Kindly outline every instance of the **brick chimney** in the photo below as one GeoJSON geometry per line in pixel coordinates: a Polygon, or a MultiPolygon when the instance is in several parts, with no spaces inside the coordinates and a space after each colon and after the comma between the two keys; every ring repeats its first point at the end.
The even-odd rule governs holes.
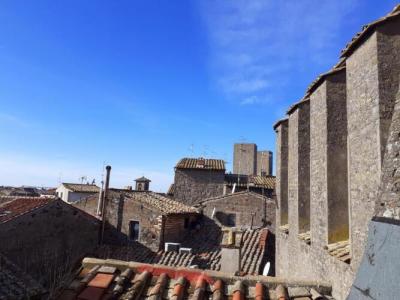
{"type": "Polygon", "coordinates": [[[221,271],[227,273],[235,275],[240,273],[241,267],[241,250],[242,236],[242,232],[229,229],[225,229],[223,232],[223,238],[221,244],[221,271]]]}

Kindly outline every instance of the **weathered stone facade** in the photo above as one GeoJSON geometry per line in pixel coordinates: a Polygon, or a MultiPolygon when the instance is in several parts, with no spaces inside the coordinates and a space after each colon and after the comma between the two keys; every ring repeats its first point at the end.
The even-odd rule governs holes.
{"type": "Polygon", "coordinates": [[[256,175],[257,169],[257,145],[252,143],[241,143],[237,144],[234,144],[233,168],[233,173],[237,174],[250,175],[256,175]]]}
{"type": "Polygon", "coordinates": [[[98,243],[99,230],[100,226],[97,219],[60,200],[53,200],[48,204],[36,209],[33,209],[6,222],[0,224],[0,251],[26,272],[50,290],[64,279],[63,274],[69,274],[73,269],[75,264],[86,255],[92,254],[98,243]]]}
{"type": "Polygon", "coordinates": [[[339,299],[345,299],[356,273],[365,248],[368,231],[368,223],[376,210],[391,217],[400,216],[396,195],[397,187],[397,152],[392,150],[398,148],[397,142],[386,143],[390,135],[390,142],[398,135],[396,118],[392,118],[400,81],[400,8],[395,13],[363,28],[362,34],[358,35],[345,50],[339,64],[312,84],[303,99],[289,110],[289,134],[285,134],[287,126],[282,120],[273,127],[276,131],[277,159],[277,222],[276,259],[277,275],[295,279],[318,279],[330,282],[333,287],[333,295],[339,299]],[[309,234],[306,226],[302,226],[301,218],[308,215],[301,208],[310,192],[309,234]],[[378,187],[388,177],[385,190],[378,201],[378,187]],[[309,168],[309,192],[307,188],[307,176],[301,175],[306,173],[309,168]],[[307,164],[307,142],[309,138],[309,167],[307,164]],[[387,149],[385,160],[386,164],[382,167],[385,149],[387,149]],[[310,107],[308,119],[306,114],[308,102],[310,107]],[[390,123],[392,127],[389,134],[390,123]]]}
{"type": "Polygon", "coordinates": [[[175,172],[174,187],[174,199],[189,205],[194,205],[205,199],[222,195],[223,193],[225,170],[197,169],[180,169],[176,168],[175,172]]]}
{"type": "Polygon", "coordinates": [[[256,174],[259,176],[265,176],[272,175],[273,173],[273,155],[272,151],[265,150],[263,151],[257,151],[257,159],[256,163],[257,169],[256,174]]]}
{"type": "Polygon", "coordinates": [[[211,218],[213,214],[216,219],[224,226],[248,228],[267,227],[273,232],[275,232],[275,224],[276,206],[275,202],[271,199],[252,192],[238,192],[240,193],[229,194],[229,195],[213,198],[202,201],[198,206],[202,208],[204,215],[205,215],[211,218]],[[229,221],[235,221],[232,223],[229,221]]]}
{"type": "MultiPolygon", "coordinates": [[[[104,243],[114,245],[129,245],[135,242],[139,242],[153,251],[157,251],[163,248],[165,242],[180,242],[186,238],[199,214],[193,212],[185,214],[177,210],[175,214],[167,214],[138,200],[135,200],[136,197],[151,197],[155,194],[151,192],[139,192],[131,191],[121,192],[111,190],[109,194],[106,209],[106,218],[107,224],[104,236],[104,243]],[[138,237],[134,239],[130,236],[131,232],[130,226],[131,221],[136,221],[139,225],[138,237]],[[129,195],[135,195],[133,198],[129,195]]],[[[98,195],[93,196],[74,204],[76,206],[92,215],[96,215],[98,199],[98,195]]]]}

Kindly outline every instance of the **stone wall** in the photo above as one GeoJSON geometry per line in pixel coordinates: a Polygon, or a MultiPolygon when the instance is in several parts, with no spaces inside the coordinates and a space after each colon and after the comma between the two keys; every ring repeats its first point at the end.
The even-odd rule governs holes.
{"type": "Polygon", "coordinates": [[[256,175],[257,169],[257,145],[248,143],[241,143],[239,144],[235,144],[234,146],[233,169],[233,173],[236,174],[252,175],[256,175]]]}
{"type": "Polygon", "coordinates": [[[20,267],[34,278],[39,281],[47,288],[51,289],[64,280],[63,275],[67,275],[75,268],[77,263],[86,255],[90,255],[97,246],[100,226],[98,220],[71,206],[65,203],[61,200],[56,200],[43,207],[27,213],[3,224],[0,224],[0,251],[20,267]]]}
{"type": "Polygon", "coordinates": [[[205,199],[223,195],[223,190],[225,173],[224,170],[213,170],[191,169],[175,169],[175,178],[174,183],[175,187],[174,196],[174,200],[182,202],[188,205],[194,205],[205,199]]]}
{"type": "Polygon", "coordinates": [[[373,214],[381,177],[381,164],[385,147],[396,94],[398,90],[400,66],[400,20],[382,26],[365,41],[347,60],[347,86],[348,102],[347,106],[348,116],[348,129],[349,181],[350,214],[351,222],[352,253],[354,257],[352,264],[357,268],[364,250],[367,234],[367,225],[373,214]]]}
{"type": "Polygon", "coordinates": [[[256,175],[261,176],[272,175],[273,171],[273,153],[270,151],[257,151],[257,157],[256,162],[257,170],[256,175]]]}
{"type": "Polygon", "coordinates": [[[288,278],[322,280],[332,283],[334,297],[345,300],[364,252],[369,222],[375,210],[380,217],[400,218],[400,207],[397,194],[400,189],[397,158],[399,154],[398,107],[394,108],[399,93],[400,79],[400,19],[388,22],[382,22],[362,37],[356,46],[346,53],[343,61],[331,71],[325,74],[313,84],[307,94],[310,99],[310,218],[311,240],[310,244],[299,238],[299,221],[302,191],[307,193],[306,182],[302,186],[301,162],[305,160],[307,148],[302,147],[301,139],[307,139],[307,116],[301,120],[301,107],[306,100],[289,110],[289,143],[288,186],[284,185],[287,174],[283,172],[286,154],[281,123],[275,128],[277,132],[277,200],[280,205],[277,211],[277,226],[283,225],[285,208],[285,188],[289,194],[289,216],[288,225],[277,230],[277,274],[288,278]],[[350,245],[351,264],[348,264],[329,254],[327,248],[338,242],[349,239],[350,245]],[[377,189],[381,185],[380,197],[377,189]]]}
{"type": "MultiPolygon", "coordinates": [[[[129,236],[130,232],[130,221],[139,221],[139,237],[137,241],[152,250],[157,251],[163,248],[165,242],[181,242],[189,233],[191,228],[197,217],[192,214],[161,215],[159,211],[146,206],[137,201],[128,198],[124,198],[123,194],[114,193],[110,193],[106,213],[107,224],[104,237],[104,243],[115,245],[129,245],[136,241],[131,240],[129,236]]],[[[79,208],[93,215],[96,214],[98,195],[91,197],[75,204],[79,208]]]]}
{"type": "Polygon", "coordinates": [[[275,232],[275,222],[276,206],[273,200],[251,192],[241,192],[212,199],[211,199],[201,203],[201,206],[205,215],[211,218],[211,217],[215,208],[215,215],[218,219],[219,213],[222,217],[218,220],[224,225],[230,225],[228,224],[224,224],[223,215],[235,215],[235,226],[248,228],[252,226],[255,227],[262,227],[267,226],[273,232],[275,232]]]}

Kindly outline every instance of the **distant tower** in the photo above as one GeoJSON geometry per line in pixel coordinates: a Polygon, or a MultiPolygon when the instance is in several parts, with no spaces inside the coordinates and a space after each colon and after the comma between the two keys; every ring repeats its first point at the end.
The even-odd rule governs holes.
{"type": "Polygon", "coordinates": [[[151,181],[143,176],[142,177],[135,180],[136,184],[135,190],[138,191],[149,191],[149,185],[151,181]]]}
{"type": "Polygon", "coordinates": [[[261,176],[265,176],[272,175],[273,161],[273,155],[271,151],[265,150],[263,151],[257,151],[257,175],[261,176]]]}
{"type": "Polygon", "coordinates": [[[235,174],[252,175],[256,175],[257,167],[257,145],[253,143],[235,143],[234,146],[233,170],[234,175],[235,174]]]}

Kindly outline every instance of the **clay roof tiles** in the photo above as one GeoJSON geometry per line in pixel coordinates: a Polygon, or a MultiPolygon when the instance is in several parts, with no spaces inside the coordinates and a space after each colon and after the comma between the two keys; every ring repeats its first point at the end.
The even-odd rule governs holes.
{"type": "Polygon", "coordinates": [[[221,159],[215,159],[195,158],[183,158],[177,163],[176,168],[179,169],[196,169],[215,170],[219,170],[224,171],[225,169],[225,161],[221,159]]]}
{"type": "Polygon", "coordinates": [[[98,186],[90,184],[85,184],[67,183],[62,183],[66,188],[74,192],[85,193],[96,193],[100,191],[100,189],[98,186]]]}
{"type": "Polygon", "coordinates": [[[0,207],[0,224],[5,223],[18,217],[25,214],[40,208],[49,204],[57,198],[49,196],[50,197],[17,197],[10,201],[3,203],[0,207]]]}
{"type": "Polygon", "coordinates": [[[350,56],[353,51],[367,38],[369,37],[369,35],[373,33],[373,32],[377,26],[385,23],[400,17],[400,4],[399,4],[394,7],[394,8],[390,13],[383,17],[368,24],[363,26],[361,31],[357,33],[341,52],[341,57],[344,58],[350,56]]]}
{"type": "Polygon", "coordinates": [[[129,199],[137,201],[154,209],[158,210],[162,214],[167,215],[172,214],[193,213],[197,213],[197,209],[191,206],[186,205],[180,202],[173,200],[169,198],[153,192],[131,192],[126,194],[128,201],[129,199]]]}
{"type": "Polygon", "coordinates": [[[45,292],[44,288],[42,287],[29,276],[26,274],[4,256],[0,254],[0,300],[12,299],[16,300],[23,299],[42,299],[41,296],[44,296],[45,292]]]}
{"type": "Polygon", "coordinates": [[[305,299],[310,299],[315,292],[321,295],[330,297],[331,288],[327,283],[307,282],[287,282],[278,278],[258,276],[251,276],[241,277],[213,271],[202,271],[197,269],[179,268],[174,268],[151,264],[146,264],[116,260],[105,260],[90,258],[85,258],[82,263],[82,269],[76,276],[67,288],[61,291],[57,299],[63,300],[86,299],[146,299],[150,300],[169,299],[173,300],[188,299],[198,300],[209,299],[217,300],[228,299],[272,299],[296,299],[299,295],[305,299]],[[99,275],[106,276],[113,279],[102,282],[103,284],[93,287],[93,283],[99,275]],[[108,268],[107,272],[103,271],[104,265],[108,268]]]}
{"type": "Polygon", "coordinates": [[[276,187],[275,186],[276,177],[268,175],[269,176],[251,176],[239,174],[226,174],[225,177],[224,181],[227,185],[232,186],[234,183],[238,186],[246,187],[246,186],[263,188],[266,189],[272,190],[276,187]]]}
{"type": "MultiPolygon", "coordinates": [[[[144,263],[157,264],[172,267],[189,267],[196,266],[200,269],[219,271],[221,268],[221,248],[220,243],[222,234],[220,230],[214,230],[210,227],[205,227],[204,231],[197,233],[182,243],[182,247],[187,247],[192,249],[191,253],[172,251],[162,251],[154,252],[137,242],[128,247],[110,246],[103,246],[98,249],[97,255],[102,258],[109,258],[134,261],[144,263]]],[[[266,237],[268,229],[257,228],[244,230],[242,237],[241,251],[242,263],[240,273],[243,275],[257,275],[262,271],[261,269],[265,263],[266,251],[266,237]]]]}

